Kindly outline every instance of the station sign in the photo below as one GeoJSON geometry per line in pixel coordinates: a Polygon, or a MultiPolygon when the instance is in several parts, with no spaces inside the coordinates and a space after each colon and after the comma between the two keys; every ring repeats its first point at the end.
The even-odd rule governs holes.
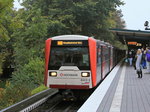
{"type": "Polygon", "coordinates": [[[129,42],[126,44],[130,45],[141,46],[142,46],[142,44],[137,42],[129,42]]]}
{"type": "Polygon", "coordinates": [[[128,45],[137,45],[137,42],[128,42],[128,45]]]}

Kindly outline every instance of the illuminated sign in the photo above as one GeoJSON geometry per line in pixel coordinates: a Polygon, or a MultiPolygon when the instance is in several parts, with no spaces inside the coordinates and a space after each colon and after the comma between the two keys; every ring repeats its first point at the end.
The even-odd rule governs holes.
{"type": "Polygon", "coordinates": [[[137,43],[136,46],[142,46],[142,44],[141,43],[137,43]]]}
{"type": "Polygon", "coordinates": [[[57,46],[61,47],[70,46],[88,46],[89,44],[88,45],[88,40],[53,40],[51,44],[51,46],[57,46]]]}
{"type": "Polygon", "coordinates": [[[63,41],[59,41],[58,40],[57,45],[63,45],[63,41]]]}
{"type": "Polygon", "coordinates": [[[137,42],[128,42],[128,45],[137,45],[137,42]]]}
{"type": "Polygon", "coordinates": [[[142,46],[142,44],[141,43],[133,42],[128,42],[128,45],[133,45],[138,46],[142,46]]]}
{"type": "Polygon", "coordinates": [[[82,44],[81,40],[80,43],[78,40],[77,42],[75,41],[69,42],[68,40],[67,42],[61,41],[57,41],[57,45],[70,45],[74,44],[75,45],[82,45],[82,44]]]}

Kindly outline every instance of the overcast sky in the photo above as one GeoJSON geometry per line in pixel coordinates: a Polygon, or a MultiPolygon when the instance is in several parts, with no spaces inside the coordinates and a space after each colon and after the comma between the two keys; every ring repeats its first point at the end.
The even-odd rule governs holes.
{"type": "MultiPolygon", "coordinates": [[[[14,0],[14,8],[18,9],[21,8],[22,8],[22,7],[18,1],[18,0],[14,0]]],[[[23,0],[20,0],[21,1],[23,0]]]]}
{"type": "MultiPolygon", "coordinates": [[[[121,9],[124,16],[123,17],[124,21],[125,19],[126,24],[126,28],[128,29],[139,30],[143,30],[145,29],[144,24],[145,21],[149,21],[150,23],[150,0],[121,0],[125,2],[125,5],[117,8],[120,9],[121,9]]],[[[21,7],[17,1],[18,0],[15,0],[14,6],[15,8],[19,8],[21,7]]]]}
{"type": "Polygon", "coordinates": [[[145,30],[145,29],[144,25],[145,21],[149,21],[150,23],[150,0],[121,0],[125,2],[125,5],[120,7],[119,9],[121,9],[124,16],[123,19],[124,19],[126,23],[126,27],[127,29],[140,30],[145,30]]]}

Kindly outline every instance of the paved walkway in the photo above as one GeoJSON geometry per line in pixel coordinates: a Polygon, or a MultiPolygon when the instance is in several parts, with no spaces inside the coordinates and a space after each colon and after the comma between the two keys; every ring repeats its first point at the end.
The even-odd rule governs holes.
{"type": "Polygon", "coordinates": [[[105,96],[100,106],[99,107],[98,112],[150,112],[150,74],[146,72],[148,71],[145,69],[143,69],[143,78],[137,78],[137,76],[136,72],[132,66],[128,66],[124,64],[121,67],[114,79],[105,96]]]}

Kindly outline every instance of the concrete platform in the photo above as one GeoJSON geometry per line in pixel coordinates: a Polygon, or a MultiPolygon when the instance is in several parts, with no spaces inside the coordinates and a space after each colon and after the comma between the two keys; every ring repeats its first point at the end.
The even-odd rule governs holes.
{"type": "MultiPolygon", "coordinates": [[[[147,73],[148,70],[147,69],[143,69],[143,78],[138,78],[135,70],[134,67],[130,66],[129,66],[124,63],[124,64],[121,65],[113,80],[110,85],[109,88],[103,98],[96,110],[93,109],[92,112],[150,112],[150,73],[147,73]]],[[[95,108],[93,105],[97,104],[91,100],[92,97],[88,99],[90,101],[85,102],[85,104],[79,110],[79,112],[87,112],[89,109],[91,112],[90,108],[95,108]],[[90,102],[92,102],[92,103],[86,109],[85,106],[90,102]]],[[[98,98],[100,97],[93,95],[93,99],[95,96],[97,101],[99,100],[98,98]]],[[[100,96],[100,91],[97,95],[99,94],[100,96]]],[[[103,91],[102,88],[101,91],[103,91]]]]}

